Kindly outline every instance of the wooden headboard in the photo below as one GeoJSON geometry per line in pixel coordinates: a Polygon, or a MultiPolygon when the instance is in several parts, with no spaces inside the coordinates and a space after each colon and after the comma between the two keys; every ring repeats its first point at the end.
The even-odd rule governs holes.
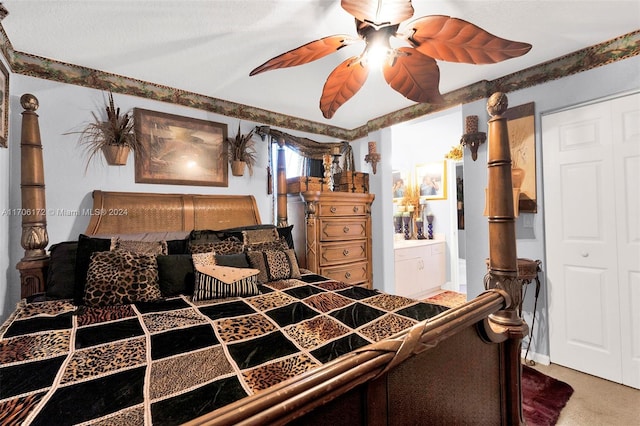
{"type": "Polygon", "coordinates": [[[261,224],[260,216],[254,196],[248,195],[215,195],[169,194],[122,192],[110,192],[95,190],[93,194],[93,203],[91,220],[85,233],[89,235],[104,234],[124,234],[154,232],[190,231],[196,229],[209,229],[220,230],[234,227],[261,224]]]}

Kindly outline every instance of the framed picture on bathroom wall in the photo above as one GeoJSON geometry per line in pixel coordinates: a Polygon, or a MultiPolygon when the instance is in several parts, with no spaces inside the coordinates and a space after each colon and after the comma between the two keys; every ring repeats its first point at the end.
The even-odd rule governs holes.
{"type": "Polygon", "coordinates": [[[393,199],[394,203],[401,202],[404,197],[406,193],[407,188],[410,183],[409,180],[409,173],[405,171],[397,170],[392,170],[393,190],[393,199]]]}
{"type": "Polygon", "coordinates": [[[419,191],[420,199],[435,200],[443,200],[447,198],[446,161],[436,161],[417,165],[415,174],[419,191]]]}

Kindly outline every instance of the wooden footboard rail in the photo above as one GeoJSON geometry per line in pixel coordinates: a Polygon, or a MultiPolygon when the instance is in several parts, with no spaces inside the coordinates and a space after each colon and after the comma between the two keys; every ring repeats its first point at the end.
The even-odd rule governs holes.
{"type": "MultiPolygon", "coordinates": [[[[491,290],[457,308],[452,309],[431,319],[418,324],[395,337],[364,347],[308,372],[283,382],[255,395],[238,401],[188,423],[196,425],[286,424],[301,416],[300,424],[403,424],[398,415],[388,416],[390,399],[397,399],[408,393],[421,392],[421,384],[404,383],[399,389],[388,389],[389,374],[393,374],[396,367],[419,354],[426,353],[448,344],[447,340],[470,329],[477,342],[491,352],[496,352],[500,346],[489,341],[490,337],[484,334],[483,320],[509,304],[510,300],[503,292],[491,290]],[[352,414],[329,421],[323,406],[333,400],[333,411],[352,414]],[[358,396],[356,406],[352,406],[354,391],[358,396]]],[[[481,401],[478,411],[489,408],[495,420],[502,418],[501,405],[496,398],[502,393],[495,388],[494,407],[487,401],[481,401]]],[[[415,372],[416,377],[430,375],[434,369],[444,368],[444,374],[458,374],[439,363],[432,364],[426,363],[415,372]]],[[[468,357],[468,350],[457,344],[454,352],[459,351],[458,366],[469,366],[477,363],[468,357]]],[[[499,375],[497,364],[493,370],[477,371],[482,375],[499,375]]],[[[403,419],[414,418],[420,424],[420,419],[408,412],[403,419]]],[[[458,394],[464,401],[465,389],[460,387],[458,394]]],[[[445,413],[449,420],[455,419],[455,413],[445,413]]],[[[435,418],[432,411],[427,418],[431,424],[435,418]]],[[[481,381],[499,381],[498,376],[481,381]]],[[[433,392],[439,389],[425,389],[424,392],[433,392]]],[[[483,357],[482,353],[476,352],[476,356],[483,357]]]]}

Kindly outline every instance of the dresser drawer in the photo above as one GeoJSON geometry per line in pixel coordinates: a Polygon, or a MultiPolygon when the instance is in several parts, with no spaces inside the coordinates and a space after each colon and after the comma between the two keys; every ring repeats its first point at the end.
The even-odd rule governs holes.
{"type": "Polygon", "coordinates": [[[368,262],[359,262],[357,263],[339,266],[323,267],[320,268],[320,274],[333,280],[344,282],[348,284],[358,284],[367,281],[369,276],[368,271],[368,262]]]}
{"type": "Polygon", "coordinates": [[[367,218],[342,218],[340,219],[320,219],[319,221],[320,241],[339,241],[351,239],[366,238],[367,218]]]}
{"type": "Polygon", "coordinates": [[[358,261],[367,261],[367,244],[366,240],[355,240],[336,243],[324,243],[320,244],[320,266],[326,266],[347,263],[352,263],[358,261]]]}
{"type": "Polygon", "coordinates": [[[363,216],[367,214],[367,208],[366,210],[367,203],[354,201],[356,202],[342,203],[320,203],[318,207],[318,215],[321,217],[332,217],[355,216],[363,216]]]}

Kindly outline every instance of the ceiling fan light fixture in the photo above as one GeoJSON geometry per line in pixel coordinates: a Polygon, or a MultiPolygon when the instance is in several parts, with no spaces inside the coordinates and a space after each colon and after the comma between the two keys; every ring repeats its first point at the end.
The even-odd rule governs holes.
{"type": "Polygon", "coordinates": [[[392,55],[392,50],[387,46],[380,44],[368,45],[363,54],[363,61],[366,65],[373,69],[377,69],[382,68],[392,55]]]}
{"type": "Polygon", "coordinates": [[[353,97],[366,81],[370,68],[381,68],[386,82],[396,91],[408,99],[422,103],[440,103],[445,101],[439,91],[440,73],[436,60],[451,62],[477,64],[487,64],[499,62],[526,54],[531,48],[530,44],[500,38],[473,24],[461,19],[443,15],[425,16],[403,24],[405,20],[413,16],[414,11],[410,0],[341,0],[342,9],[354,16],[358,38],[345,35],[335,35],[316,40],[272,58],[252,71],[251,75],[275,69],[302,65],[319,59],[357,41],[364,41],[366,46],[362,54],[345,60],[332,71],[324,85],[320,101],[320,108],[325,118],[330,119],[339,107],[353,97]],[[391,38],[407,43],[409,47],[391,46],[391,38]]]}

